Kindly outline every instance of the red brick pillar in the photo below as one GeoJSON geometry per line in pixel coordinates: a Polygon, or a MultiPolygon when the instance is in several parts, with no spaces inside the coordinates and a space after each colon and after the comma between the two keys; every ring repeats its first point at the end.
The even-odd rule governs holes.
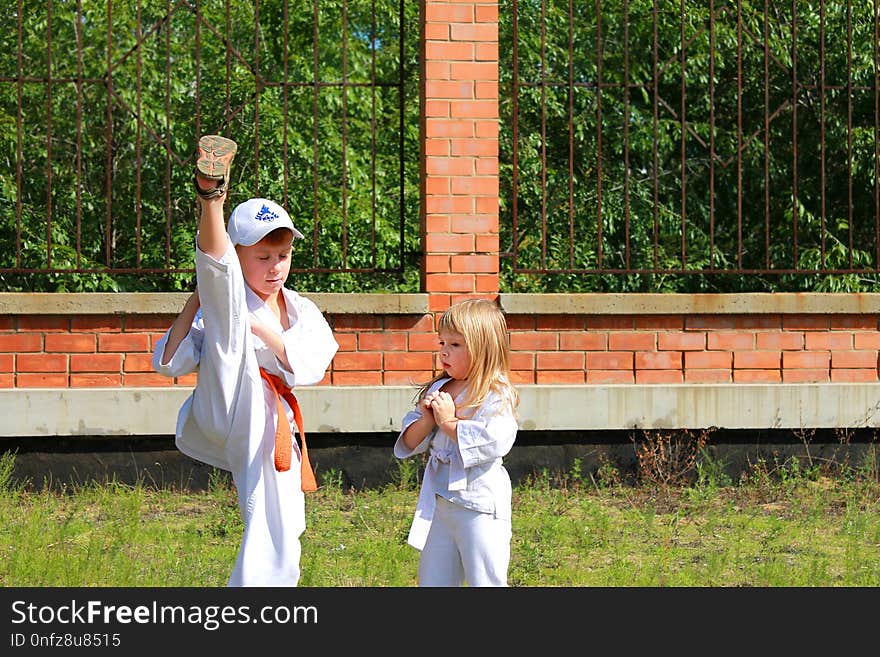
{"type": "Polygon", "coordinates": [[[424,126],[423,198],[424,290],[431,295],[430,310],[440,311],[459,298],[470,296],[496,297],[499,291],[498,180],[498,0],[428,1],[424,5],[423,42],[424,126]]]}

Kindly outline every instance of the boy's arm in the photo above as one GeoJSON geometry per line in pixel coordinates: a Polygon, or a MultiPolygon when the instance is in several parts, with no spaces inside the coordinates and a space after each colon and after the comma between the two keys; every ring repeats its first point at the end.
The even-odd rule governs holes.
{"type": "Polygon", "coordinates": [[[176,352],[180,344],[189,332],[199,307],[199,303],[198,290],[196,289],[189,298],[171,326],[165,346],[161,362],[168,363],[176,352]]]}
{"type": "MultiPolygon", "coordinates": [[[[334,337],[333,332],[320,310],[311,300],[298,295],[289,297],[288,301],[295,304],[297,319],[295,323],[281,335],[287,365],[287,372],[282,371],[282,377],[289,386],[315,385],[321,382],[339,347],[334,337]]],[[[279,358],[279,362],[286,362],[279,358]]]]}
{"type": "MultiPolygon", "coordinates": [[[[218,196],[208,199],[197,195],[197,201],[199,208],[199,217],[197,235],[197,245],[200,250],[217,261],[226,253],[228,240],[223,213],[223,209],[226,198],[226,191],[218,196]]],[[[204,191],[220,185],[218,181],[210,180],[197,175],[197,185],[204,191]]]]}
{"type": "Polygon", "coordinates": [[[284,342],[281,335],[275,332],[251,315],[250,320],[251,329],[254,334],[264,342],[275,355],[281,365],[288,370],[293,370],[287,358],[284,342]]]}

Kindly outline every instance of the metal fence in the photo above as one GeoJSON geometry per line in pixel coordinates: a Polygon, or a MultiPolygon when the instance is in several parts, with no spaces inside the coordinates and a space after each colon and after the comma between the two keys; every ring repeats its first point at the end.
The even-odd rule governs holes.
{"type": "Polygon", "coordinates": [[[98,3],[17,1],[0,8],[0,119],[4,127],[0,141],[0,275],[9,287],[50,287],[100,286],[127,274],[141,281],[191,273],[195,207],[192,185],[192,156],[200,133],[223,133],[239,142],[229,204],[263,195],[283,203],[309,240],[295,255],[293,271],[316,273],[401,273],[418,243],[418,195],[418,141],[417,11],[402,0],[345,0],[341,2],[261,0],[251,3],[223,1],[115,0],[98,3]]]}
{"type": "MultiPolygon", "coordinates": [[[[502,288],[509,290],[764,289],[771,278],[780,289],[874,290],[880,269],[878,0],[836,2],[684,0],[501,0],[499,7],[502,288]]],[[[390,274],[389,284],[418,285],[419,215],[418,3],[401,0],[260,0],[247,4],[224,0],[117,0],[95,3],[15,0],[0,9],[0,281],[6,289],[111,289],[127,274],[135,287],[184,286],[191,269],[195,221],[191,179],[191,155],[200,132],[226,133],[239,141],[230,203],[258,194],[284,202],[310,243],[295,255],[294,272],[345,276],[313,289],[354,290],[373,274],[390,274]]]]}
{"type": "Polygon", "coordinates": [[[502,0],[500,13],[502,249],[510,285],[591,285],[583,275],[592,273],[596,289],[659,289],[674,275],[673,289],[712,287],[711,275],[726,275],[728,289],[760,288],[770,279],[827,290],[874,288],[880,263],[878,172],[878,2],[854,2],[629,0],[584,2],[573,0],[502,0]],[[681,282],[696,273],[702,283],[681,282]]]}

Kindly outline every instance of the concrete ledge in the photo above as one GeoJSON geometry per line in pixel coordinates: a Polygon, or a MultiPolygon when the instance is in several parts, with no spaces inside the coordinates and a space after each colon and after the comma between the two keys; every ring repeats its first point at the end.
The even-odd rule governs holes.
{"type": "MultiPolygon", "coordinates": [[[[835,294],[805,293],[679,294],[572,294],[540,293],[536,294],[499,294],[500,305],[509,314],[579,314],[604,315],[705,314],[880,314],[880,293],[835,294]]],[[[181,309],[190,293],[0,293],[0,314],[17,315],[174,314],[181,309]]],[[[323,312],[335,314],[423,314],[429,312],[428,294],[362,293],[303,293],[317,304],[323,312]]]]}
{"type": "Polygon", "coordinates": [[[877,314],[880,310],[880,293],[761,293],[715,294],[581,294],[536,293],[532,294],[501,294],[498,301],[506,313],[531,315],[552,314],[632,315],[681,314],[877,314]]]}
{"type": "MultiPolygon", "coordinates": [[[[0,293],[0,314],[14,315],[23,314],[37,315],[152,314],[177,314],[183,306],[190,293],[0,293]]],[[[428,294],[322,293],[302,293],[314,301],[323,312],[334,314],[423,314],[428,312],[428,294]]]]}
{"type": "MultiPolygon", "coordinates": [[[[880,384],[701,384],[695,385],[521,386],[520,426],[525,430],[594,430],[704,428],[756,429],[849,428],[880,426],[880,384]]],[[[109,389],[0,389],[0,437],[54,436],[150,436],[174,434],[178,409],[191,388],[117,388],[109,389]]],[[[297,389],[308,432],[332,433],[399,432],[402,415],[411,407],[414,388],[406,386],[322,386],[297,389]]]]}

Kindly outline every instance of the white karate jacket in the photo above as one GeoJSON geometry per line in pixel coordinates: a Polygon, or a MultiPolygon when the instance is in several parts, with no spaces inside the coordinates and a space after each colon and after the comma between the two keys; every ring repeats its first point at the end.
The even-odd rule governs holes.
{"type": "MultiPolygon", "coordinates": [[[[234,247],[229,243],[226,252],[218,261],[196,248],[196,267],[200,306],[189,332],[168,362],[161,362],[169,331],[155,344],[152,365],[158,373],[173,377],[198,371],[197,386],[179,410],[176,431],[176,445],[184,454],[232,473],[245,526],[241,549],[228,585],[233,586],[273,586],[296,585],[299,575],[299,537],[305,527],[304,500],[300,485],[300,471],[296,464],[284,473],[275,471],[273,457],[277,409],[275,395],[259,374],[260,366],[282,378],[290,387],[319,383],[338,348],[331,329],[315,304],[291,290],[283,290],[291,327],[285,331],[260,298],[246,285],[234,247]],[[250,331],[250,313],[281,334],[292,371],[284,369],[269,348],[250,331]]],[[[294,434],[296,429],[291,409],[283,401],[294,434]]],[[[300,458],[299,447],[294,440],[294,453],[300,458]]]]}
{"type": "MultiPolygon", "coordinates": [[[[502,457],[508,454],[514,443],[518,429],[517,420],[509,402],[496,393],[490,393],[469,419],[459,419],[457,427],[458,441],[454,440],[437,427],[414,449],[409,450],[401,439],[407,428],[421,416],[417,407],[403,417],[401,430],[393,449],[396,458],[407,458],[425,452],[429,452],[418,501],[407,542],[420,551],[424,546],[433,517],[436,495],[475,511],[492,514],[499,519],[511,520],[511,501],[512,493],[510,477],[503,465],[502,457]]],[[[451,379],[445,378],[434,383],[427,393],[437,390],[451,379]]],[[[463,397],[463,391],[456,401],[463,397]]]]}

